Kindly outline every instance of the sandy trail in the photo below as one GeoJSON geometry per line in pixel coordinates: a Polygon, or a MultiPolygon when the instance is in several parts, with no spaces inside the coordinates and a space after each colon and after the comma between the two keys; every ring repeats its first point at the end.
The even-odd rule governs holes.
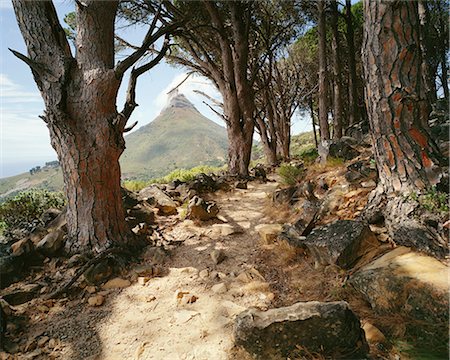
{"type": "MultiPolygon", "coordinates": [[[[109,314],[98,319],[94,325],[96,348],[91,345],[91,359],[158,359],[181,360],[194,359],[215,360],[228,359],[233,345],[232,331],[234,317],[245,308],[253,306],[267,309],[273,298],[269,286],[255,269],[259,237],[254,228],[258,224],[271,222],[267,210],[270,205],[271,194],[278,184],[270,182],[265,184],[251,183],[246,190],[236,190],[225,193],[219,192],[210,196],[220,207],[220,216],[225,224],[196,224],[189,220],[178,223],[166,232],[169,236],[184,240],[183,244],[175,249],[165,265],[167,272],[164,276],[152,279],[144,286],[134,282],[131,286],[108,295],[106,302],[101,308],[88,309],[87,317],[107,309],[109,314]],[[214,249],[223,251],[227,258],[216,266],[210,255],[214,249]]],[[[80,358],[83,353],[78,346],[85,346],[73,339],[63,352],[64,358],[80,358]]]]}

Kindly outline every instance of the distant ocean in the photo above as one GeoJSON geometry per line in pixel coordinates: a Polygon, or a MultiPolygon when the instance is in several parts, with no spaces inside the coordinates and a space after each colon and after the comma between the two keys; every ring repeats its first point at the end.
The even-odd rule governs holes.
{"type": "Polygon", "coordinates": [[[45,159],[33,160],[25,161],[21,161],[12,163],[8,163],[1,161],[0,164],[0,178],[4,178],[20,174],[27,172],[32,168],[36,166],[43,166],[47,162],[57,160],[54,158],[49,158],[45,159]]]}

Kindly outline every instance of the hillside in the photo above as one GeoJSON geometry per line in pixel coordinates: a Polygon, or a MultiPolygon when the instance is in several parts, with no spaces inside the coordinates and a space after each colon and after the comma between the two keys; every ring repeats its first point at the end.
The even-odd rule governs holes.
{"type": "Polygon", "coordinates": [[[221,165],[225,163],[228,143],[225,129],[203,116],[184,95],[175,93],[170,98],[168,103],[154,120],[126,137],[126,149],[121,158],[121,163],[123,178],[134,178],[147,179],[164,175],[177,168],[189,168],[200,165],[221,165]]]}
{"type": "MultiPolygon", "coordinates": [[[[225,163],[228,144],[226,130],[201,114],[187,98],[181,94],[174,93],[169,99],[168,103],[153,121],[125,137],[126,149],[121,158],[122,179],[141,179],[145,180],[166,175],[173,170],[179,168],[184,168],[188,169],[200,165],[221,165],[225,163]]],[[[42,188],[54,191],[62,189],[63,185],[61,169],[45,168],[31,176],[29,172],[6,178],[0,180],[0,199],[31,188],[42,188]]]]}

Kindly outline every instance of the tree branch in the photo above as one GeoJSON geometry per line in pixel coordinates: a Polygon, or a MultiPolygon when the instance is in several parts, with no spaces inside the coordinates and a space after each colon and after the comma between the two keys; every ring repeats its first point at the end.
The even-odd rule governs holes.
{"type": "Polygon", "coordinates": [[[130,76],[129,83],[127,91],[127,95],[125,104],[121,114],[128,120],[136,107],[138,106],[135,101],[136,97],[136,92],[137,78],[141,75],[155,66],[160,62],[166,53],[169,47],[169,40],[167,34],[164,43],[159,53],[156,57],[146,64],[132,70],[130,76]]]}
{"type": "Polygon", "coordinates": [[[34,71],[39,75],[41,75],[45,72],[51,74],[51,71],[40,64],[34,61],[21,53],[10,48],[7,49],[12,52],[14,56],[15,56],[24,62],[34,71]]]}

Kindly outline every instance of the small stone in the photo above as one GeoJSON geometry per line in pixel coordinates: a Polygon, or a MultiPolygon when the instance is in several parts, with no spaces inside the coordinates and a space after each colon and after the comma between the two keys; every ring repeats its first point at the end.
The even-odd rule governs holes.
{"type": "Polygon", "coordinates": [[[105,289],[124,288],[130,286],[131,284],[129,280],[118,278],[114,278],[105,283],[102,287],[104,289],[105,289]]]}
{"type": "Polygon", "coordinates": [[[43,347],[46,344],[49,339],[49,337],[47,336],[43,336],[45,337],[40,338],[37,343],[38,348],[39,347],[43,347]]]}
{"type": "Polygon", "coordinates": [[[217,271],[214,271],[210,272],[209,276],[211,279],[215,279],[218,278],[218,273],[217,271]]]}
{"type": "Polygon", "coordinates": [[[143,286],[146,285],[147,282],[150,281],[151,278],[146,276],[141,276],[139,277],[138,278],[138,283],[143,286]]]}
{"type": "Polygon", "coordinates": [[[221,250],[216,249],[212,251],[210,255],[213,261],[216,265],[220,263],[225,259],[225,255],[222,250],[221,250]]]}
{"type": "Polygon", "coordinates": [[[48,347],[51,349],[55,348],[57,345],[57,340],[53,338],[51,339],[50,339],[48,343],[48,347]]]}
{"type": "Polygon", "coordinates": [[[215,285],[211,288],[214,293],[217,294],[222,294],[227,292],[227,287],[225,283],[220,283],[215,285]]]}
{"type": "Polygon", "coordinates": [[[209,277],[209,273],[208,269],[203,269],[205,270],[201,270],[199,273],[199,277],[202,279],[205,279],[209,277]]]}
{"type": "Polygon", "coordinates": [[[366,338],[369,343],[379,344],[381,343],[382,344],[386,343],[386,339],[383,333],[376,327],[367,321],[362,327],[365,333],[366,338]]]}
{"type": "Polygon", "coordinates": [[[378,240],[382,242],[387,242],[389,239],[389,235],[385,233],[383,233],[378,236],[378,240]]]}
{"type": "Polygon", "coordinates": [[[268,245],[273,244],[279,235],[282,231],[282,225],[278,224],[260,224],[255,227],[255,229],[259,234],[261,238],[263,244],[268,245]]]}
{"type": "Polygon", "coordinates": [[[88,293],[91,294],[95,293],[96,291],[96,287],[94,286],[88,286],[85,288],[88,293]]]}
{"type": "Polygon", "coordinates": [[[104,297],[102,295],[96,294],[98,295],[93,296],[88,299],[88,304],[91,306],[101,306],[104,302],[104,297]]]}
{"type": "Polygon", "coordinates": [[[376,187],[376,185],[375,181],[371,180],[363,182],[362,181],[361,186],[364,188],[369,188],[376,187]]]}
{"type": "Polygon", "coordinates": [[[237,182],[235,186],[237,190],[238,189],[246,189],[248,188],[247,183],[248,182],[241,181],[239,182],[237,182]]]}
{"type": "Polygon", "coordinates": [[[18,241],[11,245],[11,249],[13,257],[14,256],[20,256],[22,255],[31,253],[34,249],[34,248],[33,244],[29,238],[25,238],[23,239],[18,241]]]}

